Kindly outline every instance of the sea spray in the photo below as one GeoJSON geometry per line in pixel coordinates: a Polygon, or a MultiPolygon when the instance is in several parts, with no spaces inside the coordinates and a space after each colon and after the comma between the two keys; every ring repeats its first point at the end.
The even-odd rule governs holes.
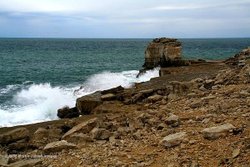
{"type": "Polygon", "coordinates": [[[73,107],[77,98],[84,95],[92,93],[99,90],[103,90],[118,86],[120,85],[127,88],[132,86],[135,83],[147,81],[154,77],[159,76],[159,69],[156,69],[148,71],[144,74],[137,78],[138,71],[135,70],[119,72],[115,73],[106,71],[101,73],[90,76],[83,84],[70,87],[55,86],[51,86],[49,83],[37,84],[30,82],[17,85],[5,86],[7,87],[1,90],[0,95],[6,94],[12,91],[16,90],[16,91],[8,105],[0,104],[0,126],[11,126],[38,122],[58,119],[56,115],[57,115],[57,109],[66,106],[73,107]],[[75,91],[81,87],[80,91],[77,92],[75,91]]]}

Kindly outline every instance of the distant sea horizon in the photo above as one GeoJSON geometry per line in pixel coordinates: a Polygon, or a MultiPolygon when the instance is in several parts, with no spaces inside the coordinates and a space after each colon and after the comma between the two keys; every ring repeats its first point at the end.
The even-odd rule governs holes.
{"type": "MultiPolygon", "coordinates": [[[[133,83],[147,81],[153,77],[157,77],[159,73],[157,68],[148,72],[139,78],[135,78],[144,63],[144,53],[148,44],[154,38],[0,38],[0,116],[0,126],[10,126],[38,122],[57,119],[56,113],[57,109],[67,105],[71,107],[75,105],[76,98],[98,90],[106,89],[121,85],[125,87],[131,87],[133,83]],[[83,87],[82,91],[77,94],[73,92],[81,86],[83,87]]],[[[182,54],[185,59],[201,59],[212,60],[225,59],[234,55],[243,49],[250,46],[250,38],[176,38],[182,42],[182,54]]]]}
{"type": "Polygon", "coordinates": [[[171,37],[166,36],[156,37],[6,37],[0,36],[0,39],[152,39],[164,37],[168,38],[183,39],[245,39],[250,38],[250,36],[248,37],[175,37],[169,36],[171,37]]]}

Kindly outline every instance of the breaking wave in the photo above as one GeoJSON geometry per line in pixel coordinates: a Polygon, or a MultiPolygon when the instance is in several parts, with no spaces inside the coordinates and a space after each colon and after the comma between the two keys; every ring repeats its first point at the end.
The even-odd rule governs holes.
{"type": "Polygon", "coordinates": [[[57,116],[57,109],[66,106],[73,107],[77,98],[84,95],[94,92],[98,90],[103,90],[118,86],[120,85],[127,88],[131,86],[135,83],[147,81],[154,77],[159,76],[159,69],[153,69],[155,70],[148,71],[144,74],[137,78],[138,71],[135,70],[119,72],[115,73],[106,71],[101,73],[90,76],[83,84],[69,87],[61,86],[53,86],[49,83],[36,84],[32,82],[28,81],[22,84],[14,85],[8,85],[4,88],[0,89],[0,96],[5,96],[11,94],[11,100],[3,104],[0,104],[0,126],[12,126],[39,122],[58,119],[57,116]],[[75,90],[81,88],[79,92],[75,93],[75,90]]]}

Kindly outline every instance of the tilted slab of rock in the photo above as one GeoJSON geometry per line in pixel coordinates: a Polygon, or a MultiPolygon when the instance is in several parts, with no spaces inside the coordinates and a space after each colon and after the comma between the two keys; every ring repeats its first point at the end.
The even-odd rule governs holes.
{"type": "Polygon", "coordinates": [[[15,129],[6,133],[0,135],[0,144],[7,144],[20,140],[29,138],[29,131],[25,128],[19,128],[15,129]]]}
{"type": "Polygon", "coordinates": [[[101,92],[95,92],[95,93],[88,95],[78,98],[76,102],[76,106],[79,112],[83,114],[90,114],[94,108],[95,108],[101,104],[102,104],[101,95],[102,95],[101,92]]]}
{"type": "Polygon", "coordinates": [[[72,134],[79,133],[88,133],[94,128],[98,125],[98,118],[94,118],[92,119],[91,119],[85,122],[79,124],[75,126],[66,133],[63,135],[62,139],[66,139],[66,138],[71,136],[72,134]]]}
{"type": "Polygon", "coordinates": [[[63,141],[58,141],[50,143],[45,146],[43,150],[44,150],[45,153],[50,153],[63,151],[61,150],[65,149],[73,149],[77,147],[75,144],[67,142],[66,140],[61,140],[63,141]]]}
{"type": "Polygon", "coordinates": [[[42,148],[48,143],[56,141],[58,141],[61,137],[62,130],[57,128],[51,128],[47,129],[43,128],[38,128],[33,135],[30,141],[30,142],[33,147],[42,148]]]}
{"type": "Polygon", "coordinates": [[[165,137],[163,139],[161,142],[162,145],[169,148],[172,147],[177,146],[184,140],[187,135],[186,132],[180,132],[178,133],[172,134],[165,137]]]}
{"type": "Polygon", "coordinates": [[[218,126],[204,129],[205,130],[202,130],[203,137],[210,140],[214,140],[227,135],[227,133],[231,130],[235,129],[235,128],[232,124],[228,123],[218,126]]]}
{"type": "Polygon", "coordinates": [[[160,100],[164,97],[160,95],[152,95],[153,96],[149,96],[147,99],[148,102],[155,102],[160,100]]]}
{"type": "Polygon", "coordinates": [[[180,121],[179,117],[173,114],[172,114],[166,119],[166,123],[171,126],[174,127],[175,127],[179,126],[180,122],[180,121]]]}
{"type": "Polygon", "coordinates": [[[109,139],[109,137],[113,134],[107,130],[103,128],[95,128],[90,132],[93,138],[94,139],[101,140],[105,140],[109,139]]]}

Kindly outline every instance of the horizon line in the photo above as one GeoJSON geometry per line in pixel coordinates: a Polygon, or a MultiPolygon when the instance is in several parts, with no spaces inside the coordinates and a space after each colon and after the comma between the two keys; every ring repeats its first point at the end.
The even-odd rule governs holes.
{"type": "Polygon", "coordinates": [[[250,38],[250,36],[248,37],[170,37],[163,36],[159,37],[0,37],[0,39],[152,39],[165,37],[167,38],[184,39],[239,39],[250,38]]]}

